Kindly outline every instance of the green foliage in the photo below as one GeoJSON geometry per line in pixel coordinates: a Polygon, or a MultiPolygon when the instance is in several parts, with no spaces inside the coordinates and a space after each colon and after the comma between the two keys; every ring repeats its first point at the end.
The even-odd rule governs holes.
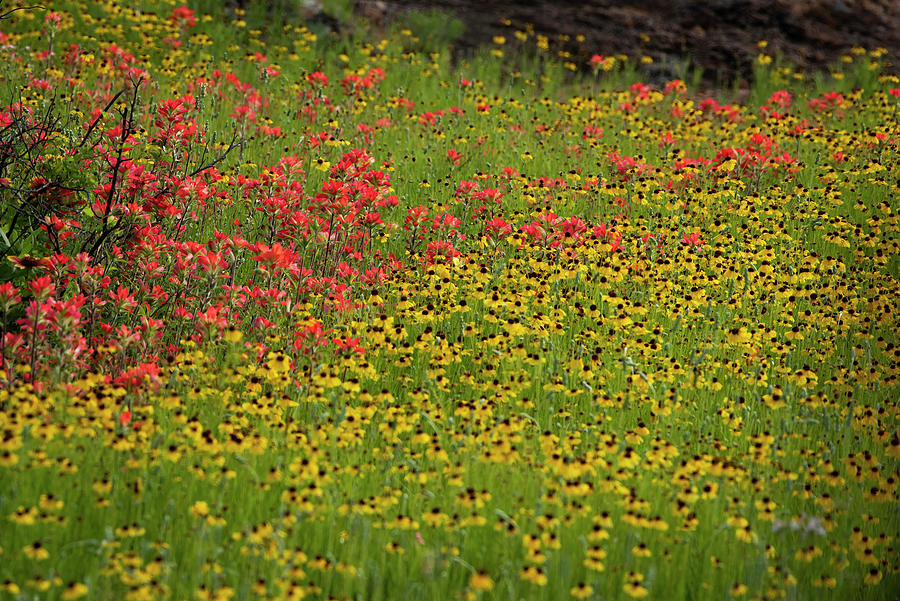
{"type": "Polygon", "coordinates": [[[409,50],[422,53],[443,53],[461,37],[465,30],[465,26],[461,20],[443,11],[432,9],[428,10],[412,10],[402,14],[402,27],[408,28],[412,33],[409,50]]]}

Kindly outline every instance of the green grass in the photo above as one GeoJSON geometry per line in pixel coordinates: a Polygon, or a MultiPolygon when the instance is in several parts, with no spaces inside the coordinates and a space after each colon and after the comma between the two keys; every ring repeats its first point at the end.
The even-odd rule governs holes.
{"type": "MultiPolygon", "coordinates": [[[[827,75],[803,74],[777,60],[759,60],[746,104],[701,97],[686,61],[681,91],[642,87],[638,63],[619,56],[609,70],[578,72],[513,32],[453,67],[435,15],[413,16],[380,37],[361,25],[337,35],[271,19],[261,3],[239,15],[210,3],[193,3],[195,25],[181,29],[170,17],[175,4],[142,3],[139,12],[100,3],[59,2],[48,8],[63,15],[49,56],[44,11],[23,9],[1,23],[3,162],[0,209],[5,260],[0,265],[0,599],[627,599],[890,599],[897,586],[897,207],[897,79],[882,72],[885,56],[859,49],[827,75]],[[144,70],[119,182],[104,222],[105,184],[110,182],[128,91],[101,116],[96,136],[77,149],[87,125],[120,89],[134,90],[122,63],[144,70]],[[61,118],[46,143],[15,156],[27,138],[8,133],[29,121],[10,106],[19,103],[61,118]],[[334,218],[322,199],[332,179],[343,179],[349,201],[334,218]],[[188,94],[179,126],[165,125],[159,106],[188,94]],[[372,161],[342,178],[334,169],[355,149],[372,161]],[[186,187],[183,177],[221,155],[234,135],[242,143],[186,187]],[[92,230],[113,233],[92,257],[78,258],[92,230]],[[63,219],[61,258],[40,216],[63,219]],[[265,270],[263,256],[275,242],[295,253],[265,270]],[[40,181],[69,185],[72,195],[41,196],[40,181]],[[446,229],[412,224],[420,205],[446,229]],[[71,326],[57,301],[73,303],[71,326]],[[302,171],[291,172],[285,157],[299,158],[302,171]],[[41,275],[56,289],[41,298],[41,275]],[[327,86],[308,79],[316,71],[329,77],[327,86]],[[243,105],[254,119],[232,116],[243,105]],[[200,138],[178,129],[192,123],[200,138]],[[362,225],[375,212],[383,223],[362,225]]],[[[346,22],[346,6],[330,5],[331,14],[346,22]]]]}

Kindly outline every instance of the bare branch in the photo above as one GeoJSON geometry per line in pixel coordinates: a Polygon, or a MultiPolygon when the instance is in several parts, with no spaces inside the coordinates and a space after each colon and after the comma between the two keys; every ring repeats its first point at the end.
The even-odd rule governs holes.
{"type": "Polygon", "coordinates": [[[98,116],[91,124],[78,146],[79,149],[85,144],[93,131],[99,123],[103,116],[124,93],[126,92],[127,88],[123,88],[111,99],[98,116]]]}
{"type": "Polygon", "coordinates": [[[45,6],[39,5],[32,5],[30,6],[26,6],[14,8],[4,13],[0,14],[0,20],[4,20],[10,18],[12,14],[18,11],[25,10],[35,9],[46,10],[45,6]]]}
{"type": "Polygon", "coordinates": [[[190,177],[193,177],[204,171],[208,170],[224,160],[231,151],[235,148],[244,145],[244,139],[238,139],[237,133],[235,133],[228,148],[221,153],[217,158],[206,164],[196,169],[189,174],[190,177]]]}
{"type": "Polygon", "coordinates": [[[94,256],[111,233],[117,229],[117,225],[109,226],[109,219],[113,201],[118,185],[119,174],[128,137],[133,133],[135,116],[139,89],[144,80],[143,78],[136,81],[134,87],[134,93],[129,107],[121,111],[122,121],[122,130],[116,160],[113,166],[112,180],[101,222],[101,227],[97,239],[87,253],[94,256]]]}

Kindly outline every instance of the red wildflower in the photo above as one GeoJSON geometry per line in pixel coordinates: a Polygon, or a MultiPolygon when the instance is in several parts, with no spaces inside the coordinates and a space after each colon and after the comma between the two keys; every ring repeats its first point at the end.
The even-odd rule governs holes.
{"type": "Polygon", "coordinates": [[[185,6],[181,6],[173,9],[170,19],[177,22],[182,29],[186,29],[195,26],[195,11],[190,9],[185,6]]]}
{"type": "Polygon", "coordinates": [[[352,338],[348,336],[344,338],[333,338],[332,341],[335,346],[335,354],[342,355],[350,355],[355,353],[360,355],[364,354],[364,349],[359,345],[360,337],[352,338]]]}
{"type": "Polygon", "coordinates": [[[42,300],[54,294],[56,288],[49,276],[41,276],[28,283],[28,287],[37,301],[38,300],[42,300]]]}
{"type": "Polygon", "coordinates": [[[706,242],[701,239],[698,233],[693,233],[689,235],[685,234],[682,239],[682,244],[688,246],[692,246],[698,248],[706,242]]]}
{"type": "Polygon", "coordinates": [[[489,238],[496,239],[509,235],[512,231],[512,227],[505,221],[502,218],[496,217],[488,221],[485,226],[485,233],[489,238]]]}

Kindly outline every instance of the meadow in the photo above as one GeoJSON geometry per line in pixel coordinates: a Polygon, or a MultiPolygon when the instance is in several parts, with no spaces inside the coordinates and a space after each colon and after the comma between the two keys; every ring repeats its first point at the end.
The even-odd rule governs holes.
{"type": "Polygon", "coordinates": [[[761,40],[751,90],[703,93],[686,64],[681,78],[650,84],[641,74],[654,57],[599,56],[578,65],[544,36],[512,27],[477,54],[452,65],[442,17],[424,14],[380,31],[358,23],[336,35],[319,25],[206,2],[54,2],[0,5],[0,289],[0,600],[197,599],[479,600],[636,599],[889,600],[898,592],[898,372],[898,196],[900,192],[900,80],[886,71],[882,49],[854,48],[828,73],[806,74],[781,61],[761,40]]]}

